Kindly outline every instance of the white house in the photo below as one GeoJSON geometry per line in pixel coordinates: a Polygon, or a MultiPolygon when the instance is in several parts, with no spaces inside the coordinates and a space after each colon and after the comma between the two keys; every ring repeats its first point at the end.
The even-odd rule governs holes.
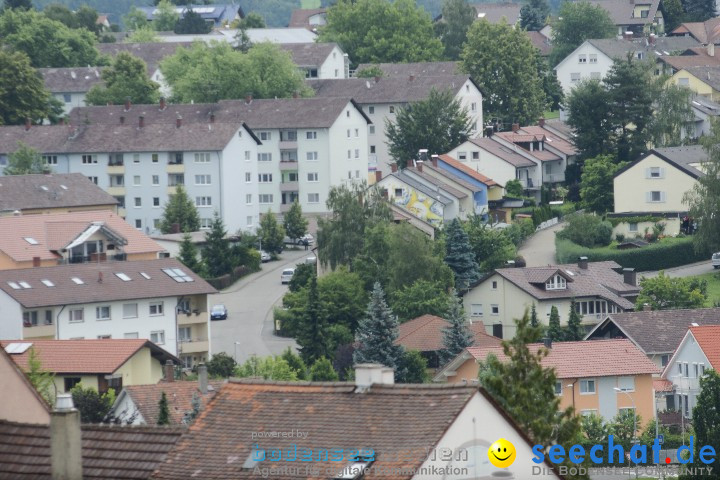
{"type": "Polygon", "coordinates": [[[101,76],[102,67],[72,67],[70,68],[42,68],[38,69],[38,73],[42,76],[45,87],[51,94],[63,104],[63,112],[66,116],[73,108],[78,107],[85,106],[85,98],[86,94],[92,87],[103,83],[101,76]]]}
{"type": "Polygon", "coordinates": [[[279,44],[280,48],[290,54],[294,63],[304,72],[307,78],[328,79],[334,79],[345,78],[349,76],[349,61],[348,57],[336,43],[321,43],[314,42],[310,43],[297,43],[279,44]]]}
{"type": "Polygon", "coordinates": [[[187,368],[209,359],[210,345],[210,328],[207,296],[216,290],[173,258],[143,261],[74,264],[49,267],[0,271],[0,337],[4,339],[70,339],[135,338],[148,339],[181,359],[187,368]]]}

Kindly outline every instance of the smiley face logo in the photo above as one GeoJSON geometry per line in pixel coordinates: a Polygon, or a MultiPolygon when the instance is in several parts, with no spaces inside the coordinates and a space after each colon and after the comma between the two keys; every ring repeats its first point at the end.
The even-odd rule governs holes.
{"type": "Polygon", "coordinates": [[[488,450],[488,456],[491,463],[498,468],[506,468],[513,464],[516,456],[516,451],[514,445],[504,438],[500,438],[492,444],[488,450]]]}

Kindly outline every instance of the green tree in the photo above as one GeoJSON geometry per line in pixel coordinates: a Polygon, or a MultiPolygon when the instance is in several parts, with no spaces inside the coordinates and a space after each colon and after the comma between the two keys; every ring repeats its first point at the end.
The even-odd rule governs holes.
{"type": "Polygon", "coordinates": [[[594,39],[613,38],[617,30],[607,11],[601,6],[592,4],[587,1],[563,2],[558,15],[559,20],[553,25],[553,32],[552,39],[553,49],[550,59],[551,65],[555,66],[587,39],[594,39]]]}
{"type": "Polygon", "coordinates": [[[54,120],[61,114],[62,109],[57,103],[45,87],[42,79],[32,67],[27,56],[20,52],[12,52],[0,50],[0,125],[17,125],[25,123],[28,119],[34,123],[39,123],[46,119],[54,120]]]}
{"type": "Polygon", "coordinates": [[[449,90],[439,92],[433,89],[427,99],[411,103],[397,112],[394,122],[386,119],[385,131],[390,154],[400,168],[405,168],[409,161],[417,158],[419,149],[428,149],[428,154],[438,154],[449,151],[464,142],[472,128],[467,110],[454,97],[454,93],[449,90]]]}
{"type": "Polygon", "coordinates": [[[558,238],[567,239],[579,245],[590,248],[597,246],[606,246],[610,244],[611,240],[613,228],[609,221],[603,221],[601,217],[587,214],[573,216],[569,219],[565,228],[557,233],[558,238]]]}
{"type": "Polygon", "coordinates": [[[166,393],[163,390],[158,405],[158,416],[157,425],[170,425],[169,410],[169,406],[166,393]]]}
{"type": "Polygon", "coordinates": [[[511,340],[503,342],[503,351],[509,361],[501,362],[495,355],[490,355],[481,365],[479,378],[481,384],[492,397],[498,402],[535,444],[551,446],[557,443],[564,446],[566,450],[576,441],[580,430],[580,419],[574,413],[572,408],[560,409],[560,397],[555,394],[556,377],[554,369],[542,367],[541,361],[549,352],[544,348],[535,349],[530,346],[540,339],[540,330],[531,326],[527,312],[516,323],[517,327],[515,336],[511,340]]]}
{"type": "Polygon", "coordinates": [[[703,22],[716,16],[716,3],[712,0],[683,0],[682,3],[685,13],[682,21],[689,22],[703,22]]]}
{"type": "Polygon", "coordinates": [[[443,285],[439,282],[434,282],[422,279],[416,281],[410,285],[406,285],[390,294],[392,311],[397,314],[399,321],[404,322],[425,315],[443,316],[448,310],[451,299],[443,285]]]}
{"type": "Polygon", "coordinates": [[[283,248],[285,233],[284,228],[278,223],[274,214],[268,209],[267,213],[262,216],[257,233],[258,237],[260,238],[262,249],[270,253],[280,254],[283,248]]]}
{"type": "Polygon", "coordinates": [[[560,325],[560,320],[559,313],[557,307],[553,305],[551,308],[549,320],[549,325],[546,334],[549,339],[553,341],[562,341],[564,338],[562,327],[560,325]]]}
{"type": "Polygon", "coordinates": [[[305,380],[307,377],[307,367],[301,357],[293,352],[290,347],[287,347],[280,357],[287,362],[289,366],[295,373],[298,380],[305,380]]]}
{"type": "Polygon", "coordinates": [[[239,22],[238,28],[250,29],[251,28],[267,28],[264,18],[256,12],[250,12],[242,19],[239,22]]]}
{"type": "Polygon", "coordinates": [[[555,111],[559,109],[564,99],[564,93],[555,72],[551,67],[546,57],[541,56],[539,50],[536,50],[535,61],[536,59],[536,66],[541,83],[543,92],[545,96],[545,103],[549,109],[555,111]]]}
{"type": "Polygon", "coordinates": [[[4,0],[4,4],[3,8],[8,10],[12,9],[23,10],[30,10],[33,8],[31,0],[4,0]]]}
{"type": "Polygon", "coordinates": [[[318,298],[317,283],[316,277],[312,277],[309,284],[307,305],[303,317],[303,321],[296,339],[299,346],[300,355],[306,364],[312,364],[318,359],[326,357],[328,352],[327,323],[323,321],[324,319],[320,311],[320,303],[318,298]]]}
{"type": "Polygon", "coordinates": [[[581,324],[581,319],[580,315],[576,309],[576,303],[574,297],[571,301],[567,328],[564,334],[564,341],[581,341],[584,337],[584,330],[581,324]]]}
{"type": "Polygon", "coordinates": [[[697,179],[693,185],[692,189],[683,195],[683,203],[688,206],[690,216],[696,219],[700,227],[693,237],[694,248],[699,252],[717,252],[720,248],[720,123],[713,121],[711,134],[700,139],[707,158],[701,162],[700,168],[705,174],[697,179]]]}
{"type": "Polygon", "coordinates": [[[54,3],[45,7],[42,11],[47,18],[60,22],[70,28],[78,28],[78,23],[74,13],[65,5],[58,3],[54,3]]]}
{"type": "Polygon", "coordinates": [[[467,32],[470,26],[476,18],[476,12],[473,6],[469,5],[466,0],[444,0],[442,8],[442,20],[435,22],[433,26],[437,37],[442,41],[444,49],[444,58],[448,60],[459,60],[463,45],[467,37],[467,32]]]}
{"type": "Polygon", "coordinates": [[[43,368],[41,360],[34,347],[32,345],[29,350],[28,360],[26,374],[31,384],[50,406],[55,405],[55,394],[54,373],[48,371],[43,368]]]}
{"type": "Polygon", "coordinates": [[[316,266],[308,263],[302,263],[296,266],[292,279],[291,278],[289,285],[289,292],[298,292],[303,288],[308,286],[312,277],[316,276],[316,266]]]}
{"type": "Polygon", "coordinates": [[[660,271],[655,278],[643,277],[638,284],[642,288],[636,300],[636,310],[642,310],[645,304],[649,304],[652,310],[661,310],[684,309],[701,308],[704,304],[706,300],[706,294],[704,294],[701,287],[689,279],[683,278],[673,278],[666,275],[664,271],[660,271]]]}
{"type": "Polygon", "coordinates": [[[3,170],[4,175],[46,174],[51,172],[52,170],[42,158],[42,156],[34,149],[21,142],[19,140],[15,152],[10,153],[7,166],[3,170]]]}
{"type": "Polygon", "coordinates": [[[4,11],[0,17],[0,38],[8,50],[15,52],[23,52],[29,57],[32,65],[37,68],[48,67],[53,68],[98,65],[99,53],[95,47],[95,35],[84,29],[72,29],[59,22],[50,19],[35,10],[11,10],[4,11]]]}
{"type": "Polygon", "coordinates": [[[302,237],[307,231],[308,220],[303,217],[301,206],[296,200],[291,206],[288,212],[284,216],[284,229],[287,236],[292,240],[296,240],[302,237]]]}
{"type": "Polygon", "coordinates": [[[168,0],[161,0],[157,5],[153,20],[152,25],[156,31],[173,31],[180,18],[179,13],[175,10],[175,6],[168,0]]]}
{"type": "Polygon", "coordinates": [[[320,312],[325,322],[334,325],[338,324],[347,327],[349,331],[353,332],[357,329],[358,322],[364,313],[367,305],[368,297],[363,287],[363,282],[357,274],[348,270],[344,265],[333,272],[322,277],[318,281],[318,288],[320,303],[320,312]]]}
{"type": "Polygon", "coordinates": [[[384,77],[384,72],[380,67],[376,65],[372,65],[372,66],[357,70],[354,77],[361,78],[365,78],[384,77]]]}
{"type": "Polygon", "coordinates": [[[213,355],[210,361],[206,364],[209,375],[216,378],[229,378],[232,374],[237,364],[235,360],[224,352],[220,352],[213,355]]]}
{"type": "Polygon", "coordinates": [[[429,382],[429,377],[427,371],[427,361],[418,350],[408,350],[403,352],[401,371],[405,373],[402,378],[398,378],[398,383],[419,384],[429,382]]]}
{"type": "Polygon", "coordinates": [[[568,112],[567,124],[574,130],[574,144],[579,151],[582,158],[591,158],[603,155],[610,155],[616,153],[613,125],[609,120],[610,114],[610,108],[605,87],[599,80],[590,79],[581,82],[571,90],[565,99],[564,107],[568,112]]]}
{"type": "Polygon", "coordinates": [[[489,272],[497,268],[504,266],[508,260],[515,258],[516,254],[516,249],[512,242],[511,238],[502,230],[494,229],[483,221],[482,217],[477,215],[470,215],[464,225],[468,235],[468,239],[478,265],[480,272],[489,272]]]}
{"type": "Polygon", "coordinates": [[[175,194],[169,196],[169,201],[165,204],[160,224],[161,233],[170,233],[174,232],[176,227],[182,232],[192,232],[200,230],[200,218],[196,207],[194,203],[188,195],[183,185],[177,185],[175,188],[175,194]]]}
{"type": "Polygon", "coordinates": [[[693,136],[694,124],[694,112],[691,105],[692,91],[687,87],[668,82],[664,76],[655,81],[658,83],[659,94],[654,95],[654,114],[651,121],[650,130],[654,147],[667,147],[678,146],[688,141],[693,136]]]}
{"type": "Polygon", "coordinates": [[[262,358],[253,356],[244,363],[236,368],[234,372],[234,376],[239,378],[258,377],[268,380],[283,381],[297,381],[298,379],[296,372],[282,356],[270,356],[262,358]]]}
{"type": "Polygon", "coordinates": [[[666,32],[670,32],[677,28],[683,20],[684,12],[681,0],[663,0],[660,4],[660,8],[662,12],[665,25],[664,28],[666,32]]]}
{"type": "Polygon", "coordinates": [[[520,27],[525,30],[532,31],[539,31],[546,25],[548,17],[550,16],[550,7],[547,0],[530,0],[529,2],[523,5],[520,11],[520,27]]]}
{"type": "Polygon", "coordinates": [[[216,211],[209,231],[206,232],[206,239],[205,246],[202,250],[201,254],[208,276],[214,278],[230,273],[233,268],[230,246],[223,220],[216,211]]]}
{"type": "Polygon", "coordinates": [[[121,104],[129,97],[134,104],[153,104],[159,100],[159,85],[148,78],[146,66],[144,61],[127,52],[121,52],[113,58],[112,65],[102,71],[103,86],[95,85],[87,92],[85,101],[89,105],[121,104]]]}
{"type": "Polygon", "coordinates": [[[319,382],[334,381],[338,381],[339,378],[337,373],[334,369],[332,363],[329,359],[322,357],[315,361],[310,370],[309,376],[311,381],[319,382]]]}
{"type": "Polygon", "coordinates": [[[174,33],[179,34],[206,34],[210,32],[212,28],[212,25],[204,20],[200,14],[191,9],[185,9],[181,18],[179,19],[174,26],[174,33]]]}
{"type": "Polygon", "coordinates": [[[395,316],[387,305],[382,287],[377,282],[373,289],[365,317],[361,319],[356,336],[357,347],[353,354],[354,363],[378,363],[396,370],[396,378],[403,378],[404,373],[401,369],[401,364],[404,352],[402,346],[395,344],[398,334],[398,322],[395,316]]]}
{"type": "Polygon", "coordinates": [[[191,237],[188,233],[185,233],[180,244],[178,259],[181,262],[189,269],[198,275],[202,275],[204,272],[204,266],[200,258],[198,249],[191,237]]]}
{"type": "Polygon", "coordinates": [[[445,258],[445,263],[453,270],[455,282],[455,288],[462,293],[466,292],[479,278],[478,265],[475,260],[475,256],[469,242],[468,236],[457,218],[446,227],[445,233],[446,239],[445,243],[447,248],[445,258]]]}
{"type": "Polygon", "coordinates": [[[97,22],[99,14],[96,10],[88,5],[81,5],[74,13],[75,18],[78,28],[83,28],[97,35],[100,33],[101,26],[97,22]]]}
{"type": "Polygon", "coordinates": [[[531,308],[530,319],[530,324],[533,328],[537,328],[541,327],[541,325],[539,321],[537,316],[537,312],[535,303],[533,303],[531,308]]]}
{"type": "Polygon", "coordinates": [[[439,39],[434,37],[431,17],[421,8],[417,7],[414,0],[397,0],[392,3],[382,0],[340,0],[327,10],[327,24],[320,28],[319,42],[337,42],[355,63],[381,63],[385,62],[398,63],[430,61],[438,60],[442,54],[443,46],[439,39]]]}
{"type": "Polygon", "coordinates": [[[105,420],[111,409],[114,403],[116,398],[114,389],[109,389],[105,394],[101,394],[94,388],[90,387],[84,388],[82,383],[78,383],[70,390],[75,408],[77,408],[80,413],[82,423],[101,423],[105,420]]]}
{"type": "Polygon", "coordinates": [[[159,42],[160,40],[156,33],[151,27],[145,27],[134,30],[125,40],[125,43],[152,43],[159,42]]]}
{"type": "Polygon", "coordinates": [[[520,181],[516,179],[513,179],[506,182],[505,188],[505,192],[507,197],[516,198],[522,198],[524,195],[524,191],[522,185],[520,181]]]}
{"type": "MultiPolygon", "coordinates": [[[[700,380],[700,392],[696,399],[696,404],[692,411],[692,424],[694,428],[694,459],[700,458],[700,450],[706,445],[710,445],[715,446],[720,445],[720,377],[715,370],[707,370],[705,374],[700,380]]],[[[693,474],[686,477],[680,476],[681,479],[687,478],[709,480],[713,480],[717,479],[717,475],[702,475],[693,474]]]]}
{"type": "Polygon", "coordinates": [[[462,54],[462,69],[471,75],[478,85],[484,96],[483,103],[486,118],[497,117],[504,123],[530,124],[536,122],[545,109],[545,97],[542,87],[542,81],[538,75],[536,48],[532,44],[524,31],[508,25],[504,20],[496,24],[491,24],[485,18],[473,23],[468,32],[468,38],[462,54]]]}
{"type": "Polygon", "coordinates": [[[587,159],[582,167],[582,173],[580,187],[580,195],[583,207],[587,210],[601,214],[613,211],[614,206],[613,183],[613,179],[616,172],[625,165],[624,163],[619,165],[615,163],[613,158],[607,155],[601,155],[594,158],[587,159]]]}
{"type": "Polygon", "coordinates": [[[470,331],[463,307],[460,299],[454,290],[451,293],[451,299],[448,311],[445,317],[449,325],[442,329],[443,337],[442,339],[443,347],[438,353],[441,365],[445,365],[466,349],[474,344],[474,334],[470,331]]]}
{"type": "Polygon", "coordinates": [[[128,13],[123,17],[123,22],[125,26],[128,31],[135,31],[143,29],[148,28],[148,24],[147,17],[145,13],[134,6],[132,6],[128,13]]]}

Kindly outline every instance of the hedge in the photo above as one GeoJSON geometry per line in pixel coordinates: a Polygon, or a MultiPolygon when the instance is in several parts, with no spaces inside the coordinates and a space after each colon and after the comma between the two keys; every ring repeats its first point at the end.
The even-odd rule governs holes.
{"type": "Polygon", "coordinates": [[[575,203],[567,202],[562,205],[555,205],[551,206],[546,204],[541,206],[525,207],[514,209],[512,213],[513,219],[518,214],[524,214],[531,215],[533,222],[536,227],[541,223],[556,217],[561,218],[568,214],[575,212],[575,203]]]}
{"type": "Polygon", "coordinates": [[[229,273],[219,277],[206,279],[206,281],[216,289],[218,290],[222,290],[230,286],[245,275],[252,273],[257,270],[252,269],[251,267],[244,266],[240,266],[235,268],[232,273],[229,273]]]}
{"type": "Polygon", "coordinates": [[[666,238],[657,243],[651,244],[645,247],[620,250],[613,246],[597,248],[589,248],[578,245],[568,240],[556,238],[556,258],[559,263],[573,263],[577,262],[578,257],[585,256],[591,261],[614,261],[625,268],[633,268],[637,271],[652,271],[676,267],[693,263],[704,260],[709,260],[708,254],[704,252],[697,253],[693,248],[693,237],[680,237],[678,238],[666,238]]]}

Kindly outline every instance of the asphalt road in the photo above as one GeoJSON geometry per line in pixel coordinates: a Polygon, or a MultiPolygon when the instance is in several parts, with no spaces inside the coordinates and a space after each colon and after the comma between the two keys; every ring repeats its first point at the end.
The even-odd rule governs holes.
{"type": "Polygon", "coordinates": [[[556,225],[535,233],[525,241],[525,243],[518,249],[518,254],[525,259],[527,267],[538,267],[556,264],[555,253],[555,233],[564,227],[564,223],[560,223],[556,225]]]}
{"type": "Polygon", "coordinates": [[[262,270],[246,277],[227,289],[209,298],[209,305],[224,303],[228,310],[228,316],[226,320],[213,321],[211,325],[211,353],[225,352],[241,363],[253,355],[264,356],[279,354],[289,346],[296,348],[294,340],[274,336],[273,331],[273,307],[280,304],[281,298],[287,291],[287,285],[282,285],[280,279],[282,270],[294,266],[305,258],[314,254],[310,250],[287,250],[281,254],[280,260],[262,264],[262,270]]]}
{"type": "MultiPolygon", "coordinates": [[[[665,270],[666,274],[671,277],[682,277],[693,276],[711,272],[713,271],[710,257],[707,260],[696,263],[665,270]]],[[[658,272],[656,271],[649,272],[645,272],[638,275],[649,278],[657,276],[658,272]]]]}

